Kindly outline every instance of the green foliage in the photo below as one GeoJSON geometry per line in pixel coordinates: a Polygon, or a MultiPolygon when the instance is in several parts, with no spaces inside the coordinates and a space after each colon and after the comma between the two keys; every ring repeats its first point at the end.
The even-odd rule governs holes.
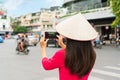
{"type": "Polygon", "coordinates": [[[61,18],[63,18],[75,15],[75,14],[79,14],[76,12],[74,13],[70,13],[60,17],[61,18]]]}
{"type": "Polygon", "coordinates": [[[115,0],[108,0],[109,5],[110,3],[110,1],[111,1],[112,4],[111,5],[112,11],[116,18],[115,19],[112,24],[112,27],[116,27],[119,23],[120,25],[120,0],[115,0]]]}
{"type": "Polygon", "coordinates": [[[14,32],[15,34],[20,33],[26,33],[27,31],[26,27],[22,26],[16,25],[14,29],[14,32]]]}

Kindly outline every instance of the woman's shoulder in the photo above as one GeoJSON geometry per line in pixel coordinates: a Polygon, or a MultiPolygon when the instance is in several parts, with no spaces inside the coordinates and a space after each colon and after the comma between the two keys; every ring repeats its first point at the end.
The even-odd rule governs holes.
{"type": "Polygon", "coordinates": [[[56,50],[55,56],[63,57],[65,53],[65,49],[61,49],[57,51],[56,50]]]}
{"type": "Polygon", "coordinates": [[[65,53],[65,49],[61,49],[55,52],[59,54],[64,54],[65,53]]]}

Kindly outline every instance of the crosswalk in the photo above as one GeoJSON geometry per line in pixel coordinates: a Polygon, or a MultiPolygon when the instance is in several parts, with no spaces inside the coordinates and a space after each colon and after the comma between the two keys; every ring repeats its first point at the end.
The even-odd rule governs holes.
{"type": "Polygon", "coordinates": [[[109,66],[105,66],[105,68],[116,70],[119,70],[120,72],[120,67],[109,66]]]}
{"type": "Polygon", "coordinates": [[[96,74],[99,75],[99,77],[95,75],[95,76],[91,75],[88,80],[120,80],[120,64],[117,64],[116,66],[104,66],[102,71],[102,69],[94,69],[92,70],[92,74],[96,74]],[[112,77],[112,79],[109,78],[112,77]],[[100,75],[102,75],[100,76],[100,75]],[[102,77],[101,77],[102,76],[102,77]]]}

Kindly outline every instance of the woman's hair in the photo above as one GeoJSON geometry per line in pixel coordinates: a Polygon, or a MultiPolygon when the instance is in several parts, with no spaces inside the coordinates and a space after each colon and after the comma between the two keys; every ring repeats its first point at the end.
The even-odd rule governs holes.
{"type": "Polygon", "coordinates": [[[74,74],[78,74],[80,78],[81,77],[85,75],[90,72],[93,67],[93,66],[95,62],[96,56],[96,54],[92,46],[92,45],[91,41],[79,41],[68,39],[67,38],[66,49],[65,62],[65,66],[70,69],[71,73],[74,74]]]}

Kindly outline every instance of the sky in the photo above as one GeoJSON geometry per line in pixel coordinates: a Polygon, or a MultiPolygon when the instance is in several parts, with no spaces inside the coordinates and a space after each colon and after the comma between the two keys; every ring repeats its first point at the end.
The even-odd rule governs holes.
{"type": "Polygon", "coordinates": [[[1,2],[3,7],[4,6],[5,9],[6,7],[9,16],[16,17],[21,16],[19,15],[24,15],[28,13],[35,12],[39,12],[41,8],[49,8],[53,6],[62,6],[63,2],[63,0],[0,0],[0,4],[1,2]]]}

